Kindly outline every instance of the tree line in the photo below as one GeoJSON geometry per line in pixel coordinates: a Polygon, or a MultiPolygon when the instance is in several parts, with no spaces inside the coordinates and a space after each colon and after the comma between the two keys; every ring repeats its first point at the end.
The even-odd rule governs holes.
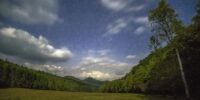
{"type": "Polygon", "coordinates": [[[73,77],[62,77],[58,76],[48,73],[42,71],[38,71],[22,66],[15,64],[12,63],[5,60],[0,60],[0,88],[14,87],[21,88],[28,88],[37,89],[54,90],[73,91],[95,91],[99,88],[97,86],[91,85],[83,81],[73,77]]]}

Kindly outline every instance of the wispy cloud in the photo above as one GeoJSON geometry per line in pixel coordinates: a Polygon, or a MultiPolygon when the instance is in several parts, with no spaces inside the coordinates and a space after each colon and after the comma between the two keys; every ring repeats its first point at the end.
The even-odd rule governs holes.
{"type": "Polygon", "coordinates": [[[109,9],[117,11],[119,11],[125,8],[125,6],[126,8],[129,2],[126,1],[128,0],[101,0],[102,4],[109,9]]]}
{"type": "Polygon", "coordinates": [[[100,50],[96,52],[100,53],[101,56],[105,56],[112,51],[108,49],[103,49],[105,50],[100,50]]]}
{"type": "Polygon", "coordinates": [[[29,24],[44,24],[49,25],[53,24],[62,20],[58,15],[57,13],[58,9],[58,5],[59,5],[57,0],[17,0],[17,3],[13,2],[11,1],[13,0],[1,0],[0,3],[0,15],[4,16],[5,18],[9,18],[13,20],[14,21],[29,24]]]}
{"type": "Polygon", "coordinates": [[[130,28],[132,24],[134,26],[132,26],[133,28],[131,29],[135,29],[134,32],[137,35],[139,35],[145,32],[149,27],[148,17],[146,16],[142,16],[138,17],[128,17],[120,18],[109,24],[108,24],[106,32],[102,35],[105,36],[111,36],[116,35],[122,33],[122,31],[126,30],[126,28],[127,30],[129,26],[130,28]]]}
{"type": "MultiPolygon", "coordinates": [[[[111,23],[109,23],[106,29],[107,29],[103,36],[109,36],[116,35],[122,33],[122,31],[126,30],[130,25],[133,25],[133,28],[131,28],[136,30],[128,30],[133,32],[138,35],[139,35],[143,33],[148,29],[145,28],[148,28],[148,17],[146,16],[142,16],[140,17],[132,15],[133,16],[128,15],[124,15],[126,16],[117,19],[111,23]]],[[[112,11],[117,12],[122,14],[127,13],[131,13],[136,14],[145,9],[148,5],[147,3],[151,2],[147,0],[101,0],[102,5],[108,9],[112,11]]]]}
{"type": "Polygon", "coordinates": [[[131,60],[136,58],[138,56],[134,55],[129,55],[125,57],[127,58],[125,59],[131,60]]]}
{"type": "Polygon", "coordinates": [[[146,16],[140,16],[142,17],[138,17],[134,19],[135,22],[141,24],[145,24],[149,22],[148,19],[148,17],[146,16]]]}
{"type": "Polygon", "coordinates": [[[146,5],[144,4],[142,4],[142,5],[130,7],[125,10],[127,12],[135,12],[140,11],[144,9],[146,5]]]}
{"type": "Polygon", "coordinates": [[[62,48],[57,48],[53,47],[45,37],[41,36],[40,36],[37,38],[32,35],[28,32],[20,29],[18,29],[11,27],[3,27],[5,28],[0,28],[0,48],[1,46],[0,52],[5,54],[8,55],[15,56],[20,58],[29,60],[33,62],[54,62],[65,61],[72,57],[72,54],[70,50],[64,47],[62,48]]]}
{"type": "Polygon", "coordinates": [[[150,25],[149,24],[148,17],[146,16],[140,16],[142,17],[138,17],[134,19],[134,22],[140,26],[136,28],[134,32],[135,34],[139,35],[143,33],[148,30],[150,25]]]}
{"type": "Polygon", "coordinates": [[[136,29],[134,32],[135,34],[139,35],[143,33],[144,31],[145,33],[145,29],[146,30],[144,26],[141,26],[137,28],[136,29]]]}
{"type": "Polygon", "coordinates": [[[24,62],[26,63],[23,63],[23,65],[29,68],[42,71],[50,73],[61,76],[66,76],[67,74],[67,69],[66,69],[63,67],[57,65],[49,64],[33,64],[28,62],[24,62]]]}
{"type": "Polygon", "coordinates": [[[88,49],[88,53],[87,51],[88,55],[93,56],[105,56],[109,54],[110,52],[111,54],[111,50],[107,49],[96,50],[90,49],[89,51],[88,49]]]}
{"type": "Polygon", "coordinates": [[[137,4],[136,6],[137,1],[135,0],[101,0],[102,4],[102,5],[111,10],[116,11],[122,11],[126,12],[135,11],[139,11],[143,9],[144,9],[145,5],[143,4],[138,4],[140,5],[137,4]]]}
{"type": "Polygon", "coordinates": [[[125,18],[122,18],[118,19],[112,23],[111,23],[107,26],[107,30],[104,34],[103,36],[107,36],[119,34],[120,32],[126,28],[131,21],[131,19],[130,21],[127,17],[127,19],[125,18]]]}

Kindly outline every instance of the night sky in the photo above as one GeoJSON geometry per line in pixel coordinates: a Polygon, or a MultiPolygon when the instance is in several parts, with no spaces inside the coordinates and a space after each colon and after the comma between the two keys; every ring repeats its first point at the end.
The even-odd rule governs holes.
{"type": "MultiPolygon", "coordinates": [[[[150,26],[148,20],[148,11],[156,7],[159,0],[0,0],[0,58],[9,60],[10,61],[27,66],[31,68],[45,71],[62,76],[71,75],[80,78],[92,77],[101,80],[111,80],[119,78],[125,75],[136,64],[150,53],[149,44],[149,38],[151,35],[150,26]]],[[[169,3],[179,15],[179,19],[186,25],[190,23],[192,18],[195,14],[195,8],[196,0],[168,0],[169,3]]]]}

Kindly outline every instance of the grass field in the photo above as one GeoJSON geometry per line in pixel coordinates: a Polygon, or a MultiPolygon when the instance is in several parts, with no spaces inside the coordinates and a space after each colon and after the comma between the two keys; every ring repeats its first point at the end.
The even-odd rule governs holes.
{"type": "MultiPolygon", "coordinates": [[[[27,89],[15,88],[9,88],[7,89],[0,89],[0,100],[176,100],[178,99],[174,99],[171,97],[167,97],[169,98],[158,96],[148,96],[140,94],[126,94],[108,93],[95,93],[77,92],[72,92],[58,91],[40,90],[27,89]]],[[[183,100],[184,99],[180,99],[178,100],[183,100]]]]}

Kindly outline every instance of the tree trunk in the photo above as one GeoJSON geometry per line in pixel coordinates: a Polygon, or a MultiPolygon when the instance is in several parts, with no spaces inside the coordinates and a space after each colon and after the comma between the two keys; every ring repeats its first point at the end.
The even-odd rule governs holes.
{"type": "Polygon", "coordinates": [[[181,75],[183,82],[185,90],[186,97],[189,99],[190,98],[190,94],[187,82],[185,76],[185,74],[183,68],[181,59],[179,53],[178,48],[176,48],[176,53],[179,65],[180,69],[181,75]]]}

